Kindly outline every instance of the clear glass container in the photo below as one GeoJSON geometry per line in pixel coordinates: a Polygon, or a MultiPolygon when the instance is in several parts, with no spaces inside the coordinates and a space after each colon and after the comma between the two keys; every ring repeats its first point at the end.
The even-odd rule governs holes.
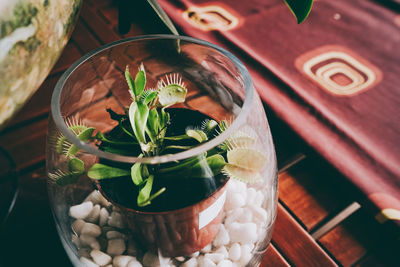
{"type": "MultiPolygon", "coordinates": [[[[277,171],[275,151],[267,119],[261,102],[254,88],[248,72],[241,62],[229,52],[211,43],[188,37],[164,35],[156,35],[125,39],[102,47],[86,55],[70,67],[59,80],[53,93],[48,133],[47,156],[48,190],[56,224],[62,242],[73,264],[78,267],[90,261],[100,266],[112,263],[116,265],[125,261],[126,266],[200,266],[258,266],[270,241],[277,208],[277,171]],[[133,75],[142,63],[146,73],[146,88],[156,88],[160,79],[166,83],[175,82],[181,84],[176,77],[179,73],[187,90],[185,101],[165,109],[171,114],[166,135],[181,135],[190,130],[205,130],[205,122],[212,120],[219,124],[208,137],[196,146],[176,149],[167,147],[163,153],[139,156],[140,152],[133,147],[126,152],[132,140],[125,136],[121,145],[125,152],[112,151],[104,148],[105,141],[93,140],[99,131],[106,137],[121,124],[110,116],[109,109],[118,114],[125,114],[133,100],[123,73],[127,65],[133,75]],[[131,172],[135,165],[146,169],[147,176],[153,176],[152,194],[162,190],[161,194],[144,205],[139,205],[138,188],[133,182],[131,172]],[[87,172],[100,164],[119,169],[122,173],[118,178],[98,180],[89,178],[87,172]],[[71,178],[79,170],[74,183],[64,185],[60,177],[71,178]],[[190,161],[198,162],[183,171],[178,167],[190,161]],[[90,137],[82,138],[82,131],[92,127],[90,137]],[[224,163],[217,168],[213,164],[216,157],[224,163]],[[226,121],[226,127],[221,127],[222,121],[226,121]]],[[[125,129],[132,132],[131,126],[127,123],[125,129]]]]}

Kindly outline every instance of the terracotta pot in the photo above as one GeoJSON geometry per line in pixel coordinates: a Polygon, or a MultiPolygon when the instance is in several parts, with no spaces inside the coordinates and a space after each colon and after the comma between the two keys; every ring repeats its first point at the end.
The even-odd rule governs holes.
{"type": "Polygon", "coordinates": [[[128,226],[141,243],[147,248],[155,251],[160,250],[163,256],[167,257],[186,256],[200,250],[212,242],[219,230],[219,227],[222,222],[222,213],[226,198],[226,188],[227,180],[214,193],[207,198],[193,205],[181,209],[163,212],[147,212],[139,211],[122,206],[110,199],[103,191],[98,182],[96,184],[101,193],[112,203],[120,209],[121,213],[124,217],[128,226]]]}

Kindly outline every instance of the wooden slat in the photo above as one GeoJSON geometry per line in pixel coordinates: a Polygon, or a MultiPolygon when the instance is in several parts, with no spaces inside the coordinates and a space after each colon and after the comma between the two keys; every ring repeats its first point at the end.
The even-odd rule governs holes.
{"type": "Polygon", "coordinates": [[[398,262],[398,253],[400,250],[400,245],[398,240],[396,241],[371,215],[364,210],[360,209],[332,230],[318,240],[329,252],[332,255],[344,266],[351,266],[357,263],[364,264],[360,266],[366,266],[370,262],[376,261],[391,266],[398,262]],[[361,260],[365,257],[365,261],[361,260]]]}
{"type": "Polygon", "coordinates": [[[7,131],[3,134],[0,135],[0,146],[6,149],[10,154],[13,158],[19,170],[24,169],[32,165],[39,163],[45,159],[45,146],[46,140],[47,126],[48,120],[45,118],[41,120],[16,129],[11,131],[7,131]]]}
{"type": "Polygon", "coordinates": [[[51,75],[56,73],[65,71],[68,67],[82,56],[81,52],[79,50],[75,44],[71,41],[70,40],[64,49],[62,54],[51,71],[51,75]]]}
{"type": "Polygon", "coordinates": [[[349,198],[343,191],[338,183],[341,177],[338,173],[328,166],[313,159],[308,158],[279,175],[279,181],[280,199],[297,217],[304,225],[307,230],[311,230],[323,221],[331,217],[351,203],[349,198]]]}
{"type": "Polygon", "coordinates": [[[273,243],[290,263],[296,266],[304,266],[308,267],[317,266],[338,266],[309,234],[305,231],[287,211],[279,204],[278,207],[278,212],[275,224],[273,236],[273,243]]]}
{"type": "Polygon", "coordinates": [[[76,43],[79,48],[83,53],[87,53],[101,46],[101,42],[90,32],[90,30],[82,20],[82,18],[80,18],[77,23],[77,25],[71,38],[76,43]]]}
{"type": "Polygon", "coordinates": [[[84,2],[82,6],[81,12],[81,16],[85,22],[93,32],[101,41],[104,44],[112,42],[120,39],[120,36],[116,33],[113,30],[111,25],[107,23],[104,19],[97,14],[84,2]]]}
{"type": "Polygon", "coordinates": [[[274,244],[270,244],[267,249],[265,253],[262,261],[260,267],[274,266],[275,267],[284,267],[290,266],[288,262],[285,259],[277,250],[273,245],[274,244]]]}

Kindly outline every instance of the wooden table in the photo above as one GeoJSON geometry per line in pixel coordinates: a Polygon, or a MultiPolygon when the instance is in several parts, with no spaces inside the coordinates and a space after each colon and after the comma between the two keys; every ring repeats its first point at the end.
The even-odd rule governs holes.
{"type": "MultiPolygon", "coordinates": [[[[358,203],[361,196],[341,175],[312,151],[277,118],[266,107],[275,141],[280,171],[279,178],[279,208],[272,241],[263,258],[262,266],[378,266],[396,264],[395,257],[398,243],[358,203]]],[[[15,160],[19,174],[20,192],[13,212],[9,218],[0,240],[1,246],[0,265],[9,266],[71,266],[59,240],[49,206],[46,188],[45,161],[45,141],[51,93],[62,73],[75,61],[88,52],[102,45],[125,37],[147,33],[142,28],[133,27],[128,34],[120,35],[117,30],[117,21],[118,11],[114,1],[108,0],[87,0],[83,5],[80,17],[72,37],[60,59],[36,94],[11,123],[0,135],[0,146],[6,149],[15,160]]]]}

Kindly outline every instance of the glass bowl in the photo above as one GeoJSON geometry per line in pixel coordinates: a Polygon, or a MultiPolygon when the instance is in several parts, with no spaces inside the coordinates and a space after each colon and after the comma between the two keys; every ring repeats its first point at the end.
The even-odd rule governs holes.
{"type": "MultiPolygon", "coordinates": [[[[47,156],[48,190],[55,220],[61,240],[73,264],[77,266],[94,263],[100,266],[110,263],[132,266],[210,266],[220,264],[227,266],[258,266],[270,241],[277,208],[277,172],[275,151],[267,119],[261,102],[254,88],[248,72],[241,62],[229,52],[211,43],[188,37],[164,35],[155,35],[125,39],[104,46],[86,55],[70,67],[59,80],[53,93],[48,131],[47,156]],[[210,125],[209,137],[198,145],[180,149],[164,145],[167,152],[143,157],[133,147],[126,152],[130,142],[135,142],[132,132],[135,122],[126,125],[118,114],[125,114],[133,101],[124,74],[127,65],[132,74],[143,69],[142,64],[146,73],[146,88],[157,88],[161,79],[165,84],[176,83],[187,87],[185,102],[177,103],[164,110],[171,114],[167,130],[179,135],[206,129],[210,125]],[[143,188],[143,181],[139,186],[134,186],[133,166],[145,166],[147,175],[153,176],[152,194],[160,189],[161,195],[139,206],[138,188],[143,188]],[[125,127],[123,151],[106,149],[106,141],[95,140],[94,136],[110,136],[116,128],[120,130],[125,127]],[[99,180],[88,178],[96,176],[91,171],[102,164],[122,171],[118,178],[99,180]],[[222,159],[223,163],[217,171],[212,159],[222,159]],[[196,161],[182,172],[179,165],[196,161]],[[96,129],[82,134],[87,128],[96,129]]],[[[158,91],[159,100],[162,94],[158,91]]]]}

